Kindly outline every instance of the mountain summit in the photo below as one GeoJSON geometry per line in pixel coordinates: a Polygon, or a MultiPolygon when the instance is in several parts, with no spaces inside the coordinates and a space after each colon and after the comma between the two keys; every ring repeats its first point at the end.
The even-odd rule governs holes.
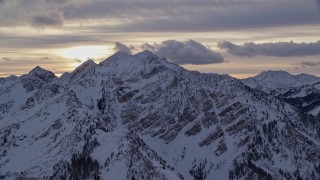
{"type": "Polygon", "coordinates": [[[70,81],[74,81],[78,79],[80,79],[85,76],[93,69],[97,66],[99,66],[92,60],[90,59],[84,62],[80,65],[70,74],[69,79],[70,81]]]}
{"type": "Polygon", "coordinates": [[[51,81],[44,81],[42,85],[31,88],[24,86],[24,80],[32,77],[27,76],[0,84],[0,154],[0,176],[9,179],[21,178],[56,179],[203,179],[290,179],[307,178],[316,179],[320,177],[319,169],[320,165],[320,130],[319,121],[306,118],[294,107],[281,100],[261,91],[250,88],[238,80],[226,75],[206,74],[187,70],[149,52],[145,51],[134,55],[119,52],[97,65],[90,61],[86,62],[69,75],[65,74],[63,80],[51,81]],[[66,81],[72,74],[76,74],[74,80],[66,81]]]}
{"type": "Polygon", "coordinates": [[[268,70],[270,71],[265,71],[260,74],[256,76],[251,78],[243,79],[242,82],[252,88],[260,90],[273,95],[290,104],[298,109],[303,113],[310,115],[313,115],[308,118],[313,118],[314,115],[318,120],[320,117],[320,78],[312,75],[306,74],[292,75],[287,72],[283,71],[272,71],[268,70]]]}
{"type": "Polygon", "coordinates": [[[46,82],[50,82],[54,79],[57,78],[53,72],[49,71],[44,69],[39,66],[37,66],[26,75],[23,75],[22,78],[26,77],[27,78],[32,77],[40,79],[46,82]]]}
{"type": "Polygon", "coordinates": [[[264,71],[256,76],[241,80],[242,82],[252,88],[256,88],[264,91],[269,93],[272,91],[276,91],[283,92],[291,88],[292,87],[297,87],[305,85],[309,85],[320,81],[320,77],[318,77],[311,75],[306,74],[292,75],[285,71],[274,71],[268,70],[270,71],[264,71]]]}

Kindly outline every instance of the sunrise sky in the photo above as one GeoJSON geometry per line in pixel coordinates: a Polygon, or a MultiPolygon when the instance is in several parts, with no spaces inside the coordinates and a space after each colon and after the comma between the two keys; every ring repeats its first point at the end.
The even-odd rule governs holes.
{"type": "Polygon", "coordinates": [[[222,74],[229,74],[235,77],[242,78],[255,75],[265,70],[285,70],[293,74],[306,73],[320,76],[320,0],[156,0],[16,0],[0,0],[0,77],[25,74],[38,65],[59,75],[65,72],[69,72],[84,61],[91,58],[98,63],[119,50],[133,54],[140,51],[148,49],[161,56],[188,69],[204,72],[214,72],[222,74]]]}

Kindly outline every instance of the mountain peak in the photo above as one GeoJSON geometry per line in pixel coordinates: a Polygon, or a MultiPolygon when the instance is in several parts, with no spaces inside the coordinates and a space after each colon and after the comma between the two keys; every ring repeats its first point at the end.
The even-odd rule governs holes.
{"type": "Polygon", "coordinates": [[[91,59],[89,59],[87,60],[78,66],[76,69],[82,69],[86,67],[97,66],[97,64],[91,59]]]}
{"type": "Polygon", "coordinates": [[[302,85],[306,85],[315,83],[316,82],[320,81],[320,78],[312,75],[306,74],[293,75],[285,71],[280,70],[276,71],[268,70],[269,71],[264,71],[256,76],[242,80],[242,82],[252,88],[258,88],[263,90],[268,93],[272,91],[273,90],[285,91],[291,88],[292,87],[298,87],[302,85]]]}
{"type": "Polygon", "coordinates": [[[293,77],[293,75],[285,71],[279,70],[274,71],[272,70],[267,70],[269,71],[264,71],[254,77],[252,77],[259,81],[270,80],[275,80],[273,79],[277,80],[282,79],[282,80],[287,79],[292,79],[293,77]]]}
{"type": "Polygon", "coordinates": [[[143,51],[138,53],[133,56],[155,56],[155,54],[149,50],[145,50],[143,51]]]}
{"type": "Polygon", "coordinates": [[[303,77],[314,78],[320,79],[319,78],[319,77],[309,74],[303,73],[301,73],[295,76],[303,77]]]}
{"type": "Polygon", "coordinates": [[[290,74],[289,72],[281,70],[274,71],[272,70],[267,70],[269,71],[264,71],[253,78],[255,78],[258,80],[262,80],[267,78],[270,79],[284,80],[287,79],[298,81],[302,83],[305,83],[307,80],[308,82],[319,81],[320,79],[320,78],[316,76],[304,73],[303,73],[296,75],[290,74]]]}
{"type": "Polygon", "coordinates": [[[110,56],[108,59],[111,58],[124,57],[132,56],[129,54],[121,51],[117,51],[117,52],[110,56]]]}
{"type": "Polygon", "coordinates": [[[75,69],[70,75],[69,79],[71,80],[76,78],[77,77],[82,77],[86,75],[90,70],[95,68],[97,65],[93,60],[89,59],[88,60],[84,62],[75,69]]]}
{"type": "Polygon", "coordinates": [[[131,55],[121,51],[118,51],[103,61],[98,64],[104,66],[107,62],[120,60],[124,59],[128,59],[126,58],[133,56],[131,55]]]}
{"type": "Polygon", "coordinates": [[[89,59],[85,61],[80,65],[87,64],[97,64],[91,59],[89,59]]]}
{"type": "Polygon", "coordinates": [[[62,74],[59,78],[60,80],[64,80],[69,79],[71,73],[66,72],[62,74]]]}
{"type": "Polygon", "coordinates": [[[32,69],[29,73],[30,74],[36,73],[39,72],[43,72],[48,71],[39,66],[36,66],[36,67],[32,69]]]}
{"type": "Polygon", "coordinates": [[[144,51],[138,53],[133,56],[138,60],[149,59],[154,59],[152,60],[157,59],[158,59],[158,56],[152,52],[148,50],[144,50],[144,51]]]}
{"type": "Polygon", "coordinates": [[[11,80],[14,80],[18,78],[18,77],[14,75],[10,75],[10,76],[5,79],[11,80]]]}
{"type": "Polygon", "coordinates": [[[122,64],[134,63],[130,61],[140,61],[135,63],[141,63],[143,62],[141,61],[146,61],[150,62],[150,60],[155,60],[159,59],[157,55],[148,50],[144,50],[146,51],[143,51],[133,55],[129,54],[119,51],[107,58],[106,60],[102,61],[99,65],[105,66],[104,65],[108,64],[112,66],[116,66],[117,65],[122,64]]]}
{"type": "Polygon", "coordinates": [[[55,78],[56,78],[55,74],[52,72],[48,70],[44,69],[39,66],[36,66],[35,68],[31,70],[28,74],[29,76],[36,77],[45,81],[48,82],[55,78]]]}
{"type": "Polygon", "coordinates": [[[264,71],[255,77],[262,76],[260,75],[266,76],[266,75],[270,77],[285,76],[292,76],[291,74],[285,71],[281,70],[267,70],[269,71],[264,71]]]}

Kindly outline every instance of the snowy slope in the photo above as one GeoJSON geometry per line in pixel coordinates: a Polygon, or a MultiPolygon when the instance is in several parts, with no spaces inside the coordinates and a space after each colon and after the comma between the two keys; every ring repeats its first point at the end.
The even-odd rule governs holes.
{"type": "Polygon", "coordinates": [[[240,80],[245,84],[252,88],[261,90],[267,93],[269,93],[281,99],[299,109],[300,111],[311,114],[311,115],[320,117],[320,82],[320,78],[315,76],[306,74],[292,75],[287,72],[283,71],[266,71],[254,77],[240,80]]]}
{"type": "Polygon", "coordinates": [[[300,110],[307,113],[311,114],[311,115],[320,117],[320,88],[319,86],[320,82],[309,85],[305,85],[303,86],[290,88],[287,92],[284,93],[279,96],[280,98],[296,107],[300,110]]]}
{"type": "Polygon", "coordinates": [[[306,74],[292,75],[287,72],[283,71],[266,71],[254,77],[240,80],[245,84],[252,88],[261,90],[278,98],[279,98],[292,105],[301,111],[310,114],[314,116],[320,116],[320,82],[320,78],[315,76],[306,74]]]}
{"type": "Polygon", "coordinates": [[[256,76],[241,80],[244,84],[248,85],[249,87],[259,89],[269,93],[272,91],[281,92],[279,93],[285,92],[289,89],[293,87],[297,87],[305,85],[310,85],[312,84],[320,81],[320,77],[318,77],[311,75],[306,74],[292,75],[285,71],[274,71],[268,70],[270,71],[265,71],[256,76]]]}
{"type": "MultiPolygon", "coordinates": [[[[89,60],[86,61],[79,66],[70,74],[69,79],[71,81],[76,81],[80,79],[85,76],[97,66],[97,65],[94,61],[89,59],[89,60]]],[[[63,74],[65,75],[61,78],[63,78],[68,74],[63,74]]]]}
{"type": "Polygon", "coordinates": [[[56,80],[58,78],[50,71],[45,70],[38,66],[32,70],[28,74],[20,76],[19,78],[15,76],[10,76],[0,81],[0,120],[4,118],[8,114],[16,112],[27,100],[31,96],[41,87],[56,80]]]}
{"type": "MultiPolygon", "coordinates": [[[[318,121],[304,117],[292,106],[259,90],[250,89],[238,80],[226,75],[210,74],[188,71],[157,56],[148,51],[144,51],[135,55],[131,55],[119,52],[97,65],[89,61],[82,65],[70,74],[65,74],[64,78],[44,81],[40,87],[36,82],[32,92],[28,90],[20,80],[6,84],[1,80],[1,91],[10,93],[12,101],[16,102],[12,85],[22,92],[24,99],[14,104],[16,108],[3,114],[0,120],[0,175],[7,179],[24,178],[68,178],[136,179],[263,179],[271,177],[275,179],[306,177],[313,179],[319,178],[320,156],[320,126],[318,121]]],[[[1,111],[8,109],[0,106],[1,111]]]]}

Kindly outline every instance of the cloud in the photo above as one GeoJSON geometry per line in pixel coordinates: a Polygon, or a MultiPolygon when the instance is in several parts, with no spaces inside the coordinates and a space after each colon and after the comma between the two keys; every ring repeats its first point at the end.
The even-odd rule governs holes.
{"type": "Polygon", "coordinates": [[[304,61],[296,64],[299,65],[304,68],[311,67],[315,67],[320,66],[320,62],[308,61],[304,61]]]}
{"type": "Polygon", "coordinates": [[[78,60],[77,58],[72,60],[76,63],[82,63],[83,61],[79,59],[78,60]]]}
{"type": "MultiPolygon", "coordinates": [[[[154,48],[150,48],[150,51],[151,50],[155,49],[156,53],[162,56],[167,58],[173,62],[179,64],[209,64],[220,63],[224,61],[222,55],[218,53],[213,51],[207,47],[198,42],[193,40],[189,40],[184,42],[180,42],[175,40],[168,40],[154,46],[154,48]]],[[[153,47],[150,44],[149,47],[153,47]]]]}
{"type": "Polygon", "coordinates": [[[39,60],[42,61],[52,61],[53,59],[49,57],[40,57],[39,60]]]}
{"type": "Polygon", "coordinates": [[[111,29],[118,32],[151,32],[171,32],[186,31],[190,32],[199,31],[214,31],[228,29],[239,29],[286,26],[310,24],[319,24],[319,14],[317,9],[313,8],[315,5],[314,0],[308,0],[304,1],[298,0],[271,0],[267,1],[261,0],[205,0],[201,1],[183,0],[170,1],[166,0],[162,1],[148,1],[144,0],[134,1],[127,1],[121,0],[111,2],[107,1],[98,1],[81,5],[76,7],[69,7],[65,11],[65,18],[70,19],[77,20],[85,18],[98,19],[107,19],[111,22],[117,22],[104,29],[111,29]]]}
{"type": "Polygon", "coordinates": [[[46,2],[55,3],[65,3],[69,0],[46,0],[46,2]]]}
{"type": "Polygon", "coordinates": [[[11,59],[6,57],[3,57],[3,60],[8,62],[12,60],[11,59]]]}
{"type": "MultiPolygon", "coordinates": [[[[120,39],[128,36],[124,36],[124,35],[120,37],[116,35],[108,34],[97,34],[94,32],[89,31],[71,33],[70,31],[66,31],[62,30],[55,34],[49,34],[37,31],[33,35],[27,34],[23,34],[23,27],[22,30],[18,29],[11,30],[14,34],[9,34],[0,30],[0,36],[1,42],[7,42],[5,43],[0,43],[0,49],[2,50],[0,53],[10,53],[14,54],[18,51],[29,51],[30,54],[33,51],[38,51],[45,48],[63,48],[77,46],[82,45],[86,45],[109,44],[115,41],[113,39],[120,39]]],[[[43,28],[38,26],[37,28],[43,28]]]]}
{"type": "Polygon", "coordinates": [[[314,24],[319,24],[319,13],[316,7],[315,2],[320,0],[271,0],[267,1],[263,0],[203,0],[199,1],[189,0],[165,0],[161,1],[139,0],[118,0],[116,1],[108,0],[9,0],[0,0],[1,4],[0,9],[0,26],[22,26],[29,25],[33,26],[39,24],[43,27],[55,25],[60,25],[52,27],[58,27],[62,24],[68,23],[86,25],[92,23],[104,25],[108,29],[119,32],[130,31],[144,32],[149,31],[165,32],[180,31],[212,31],[228,29],[255,27],[269,27],[293,25],[314,24]],[[60,14],[60,17],[48,18],[55,14],[60,14]]]}
{"type": "Polygon", "coordinates": [[[115,42],[115,46],[114,49],[115,51],[119,51],[129,54],[131,54],[131,50],[130,47],[126,46],[126,45],[119,42],[115,42]]]}
{"type": "Polygon", "coordinates": [[[0,0],[0,23],[1,21],[0,27],[25,26],[29,26],[38,28],[39,27],[44,27],[48,26],[53,27],[60,27],[64,24],[66,20],[64,16],[65,7],[70,6],[74,7],[81,4],[86,0],[26,0],[0,0]]]}
{"type": "Polygon", "coordinates": [[[48,15],[42,16],[37,16],[33,17],[33,19],[32,24],[37,27],[41,27],[52,26],[58,27],[63,25],[63,19],[62,15],[56,14],[52,15],[46,16],[48,15]]]}
{"type": "Polygon", "coordinates": [[[251,42],[244,43],[243,45],[238,45],[233,43],[229,41],[223,41],[218,43],[218,47],[225,50],[229,53],[236,56],[243,57],[252,57],[260,55],[264,56],[283,57],[294,57],[305,56],[320,55],[320,41],[309,43],[303,43],[287,42],[265,43],[258,44],[251,42]]]}
{"type": "Polygon", "coordinates": [[[149,50],[162,57],[166,58],[170,61],[177,64],[192,64],[196,65],[205,64],[211,64],[224,62],[223,56],[219,53],[212,50],[199,42],[194,40],[190,40],[182,42],[174,40],[168,40],[160,43],[156,43],[152,44],[146,43],[139,45],[124,46],[132,51],[132,50],[139,51],[145,50],[149,50]]]}

